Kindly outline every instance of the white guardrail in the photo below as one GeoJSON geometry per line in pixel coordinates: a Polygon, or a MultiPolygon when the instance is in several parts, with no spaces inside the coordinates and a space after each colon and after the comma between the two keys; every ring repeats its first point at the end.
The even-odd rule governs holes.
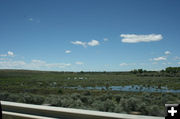
{"type": "Polygon", "coordinates": [[[4,101],[1,101],[2,111],[3,117],[11,117],[11,119],[17,118],[20,119],[164,119],[164,117],[145,116],[138,115],[124,114],[115,113],[105,112],[95,111],[79,109],[66,108],[60,107],[47,106],[41,105],[27,104],[4,101]]]}

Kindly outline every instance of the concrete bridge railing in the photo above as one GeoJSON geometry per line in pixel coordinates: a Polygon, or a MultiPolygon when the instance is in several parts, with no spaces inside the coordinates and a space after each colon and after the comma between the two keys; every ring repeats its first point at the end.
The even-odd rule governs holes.
{"type": "Polygon", "coordinates": [[[27,104],[4,101],[1,101],[2,111],[3,117],[9,117],[21,119],[164,119],[164,117],[145,116],[138,115],[122,114],[106,112],[95,111],[79,109],[67,108],[59,107],[47,106],[41,105],[27,104]]]}

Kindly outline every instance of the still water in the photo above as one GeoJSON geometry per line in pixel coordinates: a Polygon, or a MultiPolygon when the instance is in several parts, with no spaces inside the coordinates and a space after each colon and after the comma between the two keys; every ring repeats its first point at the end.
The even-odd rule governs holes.
{"type": "Polygon", "coordinates": [[[177,90],[169,89],[166,87],[160,87],[160,88],[153,86],[155,87],[144,87],[140,85],[130,85],[126,86],[112,86],[108,87],[108,88],[103,86],[89,87],[83,87],[79,86],[75,87],[63,87],[66,88],[70,89],[85,90],[106,90],[119,91],[123,91],[138,92],[165,92],[176,93],[180,93],[180,90],[177,90]]]}

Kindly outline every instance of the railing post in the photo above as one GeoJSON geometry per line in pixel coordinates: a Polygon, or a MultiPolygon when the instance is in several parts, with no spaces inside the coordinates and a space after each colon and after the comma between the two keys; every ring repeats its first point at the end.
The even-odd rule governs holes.
{"type": "Polygon", "coordinates": [[[0,104],[0,119],[2,119],[2,112],[1,101],[0,104]]]}

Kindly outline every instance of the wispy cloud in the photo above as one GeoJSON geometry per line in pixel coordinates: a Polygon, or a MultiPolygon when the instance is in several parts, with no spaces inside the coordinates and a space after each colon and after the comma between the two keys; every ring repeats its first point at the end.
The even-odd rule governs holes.
{"type": "Polygon", "coordinates": [[[34,19],[32,18],[28,18],[29,21],[34,21],[34,19]]]}
{"type": "Polygon", "coordinates": [[[86,47],[86,42],[78,41],[72,41],[71,43],[75,45],[80,45],[84,47],[86,47]]]}
{"type": "Polygon", "coordinates": [[[102,39],[105,41],[106,41],[110,40],[107,38],[102,39]]]}
{"type": "Polygon", "coordinates": [[[180,60],[180,57],[176,56],[175,55],[174,60],[180,60]]]}
{"type": "Polygon", "coordinates": [[[165,51],[164,54],[166,55],[170,55],[172,53],[169,51],[165,51]]]}
{"type": "Polygon", "coordinates": [[[69,63],[48,63],[44,61],[40,60],[32,60],[32,61],[28,63],[24,61],[14,61],[10,60],[8,61],[0,61],[0,68],[3,69],[3,68],[7,69],[5,68],[10,69],[20,68],[25,69],[43,69],[56,68],[61,68],[59,69],[64,68],[71,66],[71,64],[69,63]]]}
{"type": "Polygon", "coordinates": [[[84,47],[90,46],[94,47],[92,46],[96,46],[100,44],[99,41],[95,40],[92,40],[88,42],[76,41],[75,41],[70,42],[75,45],[80,45],[84,47]]]}
{"type": "Polygon", "coordinates": [[[108,64],[103,65],[106,67],[110,67],[112,65],[108,64]]]}
{"type": "Polygon", "coordinates": [[[8,55],[6,54],[0,54],[0,57],[6,57],[8,55]]]}
{"type": "Polygon", "coordinates": [[[120,66],[127,66],[129,64],[125,63],[121,63],[120,66]]]}
{"type": "Polygon", "coordinates": [[[171,65],[173,63],[168,62],[164,62],[161,64],[166,65],[171,65]]]}
{"type": "Polygon", "coordinates": [[[29,16],[24,16],[29,22],[40,23],[40,20],[38,18],[34,18],[29,16]]]}
{"type": "Polygon", "coordinates": [[[46,62],[41,60],[32,60],[31,63],[44,64],[46,64],[46,62]]]}
{"type": "Polygon", "coordinates": [[[6,58],[0,58],[0,60],[9,60],[6,58]]]}
{"type": "MultiPolygon", "coordinates": [[[[118,65],[123,66],[134,66],[138,64],[136,63],[127,63],[123,62],[125,63],[121,63],[118,65]]],[[[140,65],[143,63],[139,64],[140,65]]]]}
{"type": "Polygon", "coordinates": [[[85,63],[78,61],[74,64],[81,65],[83,65],[85,63]]]}
{"type": "Polygon", "coordinates": [[[9,68],[22,68],[27,64],[23,61],[1,61],[0,64],[0,68],[6,68],[4,69],[9,68]]]}
{"type": "Polygon", "coordinates": [[[48,63],[44,61],[40,60],[32,60],[30,64],[26,66],[34,68],[36,68],[34,67],[39,68],[43,67],[48,68],[64,68],[71,65],[70,63],[48,63]]]}
{"type": "Polygon", "coordinates": [[[153,58],[154,61],[158,61],[167,60],[167,58],[165,57],[156,57],[158,58],[153,58]]]}
{"type": "Polygon", "coordinates": [[[51,68],[65,68],[71,66],[71,64],[69,63],[55,63],[51,64],[46,64],[46,67],[51,68]]]}
{"type": "Polygon", "coordinates": [[[154,65],[155,65],[159,64],[156,62],[151,63],[154,65]]]}
{"type": "Polygon", "coordinates": [[[72,52],[70,50],[66,50],[65,53],[68,54],[72,52]]]}
{"type": "Polygon", "coordinates": [[[8,51],[7,54],[0,54],[0,57],[5,57],[10,56],[14,56],[14,53],[12,51],[8,51]]]}
{"type": "Polygon", "coordinates": [[[144,35],[130,34],[122,34],[119,36],[122,37],[122,40],[120,40],[124,43],[135,43],[144,42],[148,42],[159,41],[163,39],[162,35],[160,34],[154,34],[144,35]]]}
{"type": "Polygon", "coordinates": [[[180,64],[180,62],[177,63],[180,64]]]}

